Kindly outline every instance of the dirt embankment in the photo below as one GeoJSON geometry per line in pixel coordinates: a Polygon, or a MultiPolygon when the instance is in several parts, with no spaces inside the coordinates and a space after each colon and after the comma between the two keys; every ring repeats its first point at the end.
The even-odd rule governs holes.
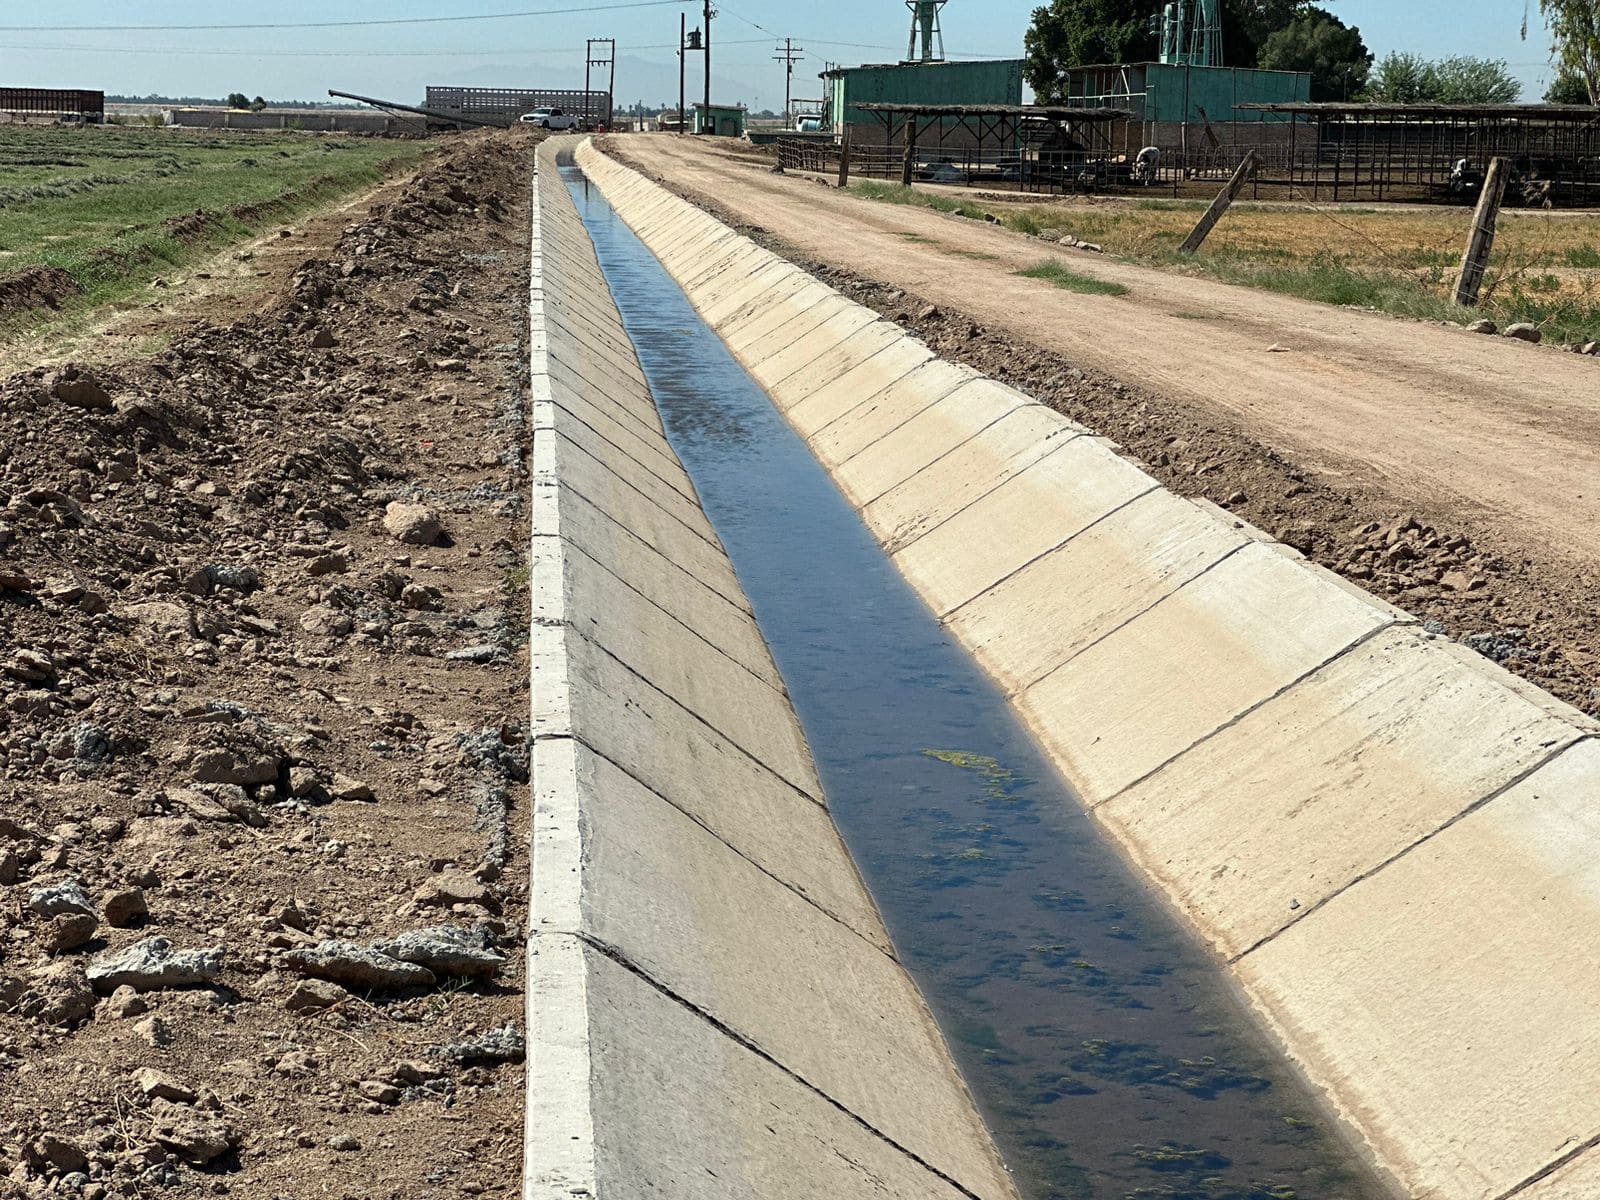
{"type": "Polygon", "coordinates": [[[1446,502],[1432,505],[1397,499],[1377,486],[1302,464],[1195,406],[1071,361],[1065,356],[976,321],[969,315],[866,276],[816,261],[718,201],[647,169],[612,141],[605,150],[919,337],[935,352],[1018,388],[1121,445],[1129,456],[1179,495],[1208,498],[1330,568],[1588,713],[1600,714],[1600,611],[1594,603],[1593,577],[1580,560],[1554,556],[1535,560],[1446,502]]]}
{"type": "Polygon", "coordinates": [[[0,277],[0,321],[11,315],[41,308],[54,310],[81,290],[69,272],[59,267],[34,266],[0,277]]]}
{"type": "Polygon", "coordinates": [[[0,383],[0,1067],[0,1195],[409,1197],[512,1193],[519,1184],[522,1100],[520,1019],[527,874],[525,296],[532,137],[466,137],[440,162],[308,258],[285,291],[233,325],[187,331],[154,361],[27,372],[0,383]]]}

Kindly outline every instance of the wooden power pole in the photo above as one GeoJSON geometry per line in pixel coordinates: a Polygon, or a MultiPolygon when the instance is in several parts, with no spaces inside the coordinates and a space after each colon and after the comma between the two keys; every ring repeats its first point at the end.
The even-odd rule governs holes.
{"type": "Polygon", "coordinates": [[[1257,156],[1255,150],[1250,150],[1225,186],[1179,248],[1182,253],[1192,253],[1197,251],[1206,238],[1228,209],[1257,165],[1257,156]]]}
{"type": "Polygon", "coordinates": [[[1463,255],[1455,301],[1458,305],[1472,307],[1477,305],[1483,278],[1495,238],[1498,214],[1503,201],[1506,184],[1505,159],[1496,156],[1490,160],[1482,187],[1467,247],[1463,255]]]}

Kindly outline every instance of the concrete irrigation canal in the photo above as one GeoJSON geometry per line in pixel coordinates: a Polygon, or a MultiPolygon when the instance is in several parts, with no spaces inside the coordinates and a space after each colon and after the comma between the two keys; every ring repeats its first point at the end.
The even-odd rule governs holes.
{"type": "Polygon", "coordinates": [[[1152,1197],[1177,1198],[1578,1197],[1600,1185],[1592,961],[1600,868],[1577,849],[1594,832],[1595,725],[1217,511],[1173,497],[1090,432],[976,373],[941,362],[901,331],[574,138],[541,148],[534,242],[534,840],[525,1193],[530,1197],[1152,1197]]]}

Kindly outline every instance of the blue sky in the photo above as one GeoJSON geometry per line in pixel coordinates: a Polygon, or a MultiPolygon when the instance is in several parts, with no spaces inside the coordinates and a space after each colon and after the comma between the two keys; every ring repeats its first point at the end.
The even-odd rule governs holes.
{"type": "MultiPolygon", "coordinates": [[[[698,24],[699,4],[666,3],[607,9],[601,0],[389,0],[382,4],[335,0],[277,0],[245,6],[204,0],[138,0],[134,3],[0,4],[0,42],[0,84],[89,87],[113,92],[221,95],[234,91],[278,97],[319,98],[329,87],[415,102],[427,82],[515,86],[582,86],[586,37],[617,38],[617,103],[658,102],[676,95],[676,42],[680,10],[698,24]],[[589,10],[494,20],[313,29],[96,31],[87,29],[20,30],[16,25],[164,25],[320,22],[559,9],[589,10]]],[[[781,108],[783,68],[771,59],[777,40],[790,35],[808,54],[796,67],[795,95],[817,95],[816,72],[827,62],[893,61],[904,54],[910,18],[901,0],[733,0],[714,23],[717,98],[781,108]]],[[[1403,48],[1433,57],[1459,53],[1506,59],[1533,100],[1549,78],[1547,34],[1537,26],[1520,42],[1521,0],[1332,0],[1327,6],[1361,31],[1376,54],[1403,48]]],[[[950,56],[1017,55],[1036,0],[950,0],[942,21],[950,56]]],[[[694,95],[699,56],[690,56],[690,93],[694,95]]]]}

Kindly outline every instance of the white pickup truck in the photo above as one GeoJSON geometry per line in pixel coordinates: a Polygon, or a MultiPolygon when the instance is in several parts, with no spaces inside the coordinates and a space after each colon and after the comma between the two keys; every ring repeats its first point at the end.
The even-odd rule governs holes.
{"type": "Polygon", "coordinates": [[[530,123],[549,130],[570,130],[580,127],[580,118],[576,115],[565,114],[560,108],[539,108],[522,115],[519,119],[522,123],[530,123]]]}

